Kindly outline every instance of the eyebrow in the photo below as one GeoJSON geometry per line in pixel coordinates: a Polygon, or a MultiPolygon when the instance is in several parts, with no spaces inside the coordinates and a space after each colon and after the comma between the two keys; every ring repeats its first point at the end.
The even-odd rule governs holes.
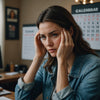
{"type": "MultiPolygon", "coordinates": [[[[50,32],[47,34],[51,34],[57,31],[58,31],[60,30],[55,30],[50,32]]],[[[40,35],[42,35],[41,33],[40,35]]]]}
{"type": "Polygon", "coordinates": [[[54,31],[47,33],[50,34],[55,32],[59,30],[54,30],[54,31]]]}

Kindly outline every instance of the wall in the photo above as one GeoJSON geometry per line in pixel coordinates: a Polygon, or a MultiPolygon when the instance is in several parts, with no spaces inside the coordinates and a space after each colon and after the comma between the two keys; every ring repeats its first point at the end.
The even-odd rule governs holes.
{"type": "MultiPolygon", "coordinates": [[[[64,1],[60,0],[47,0],[49,1],[45,0],[41,0],[43,1],[37,0],[30,0],[30,2],[29,2],[26,0],[22,0],[21,3],[21,10],[20,8],[21,15],[20,20],[21,18],[20,23],[20,29],[21,27],[20,32],[21,33],[20,36],[22,40],[22,32],[21,28],[22,30],[22,25],[25,24],[31,24],[35,23],[37,18],[41,11],[48,7],[48,6],[53,5],[60,5],[66,8],[70,11],[71,10],[71,6],[69,5],[74,4],[74,1],[72,0],[62,0],[64,1]]],[[[28,67],[31,63],[31,61],[23,60],[21,58],[21,63],[23,63],[24,65],[24,63],[28,65],[28,67]]],[[[20,44],[21,46],[22,41],[21,39],[20,44]]]]}
{"type": "MultiPolygon", "coordinates": [[[[5,40],[5,67],[7,63],[8,64],[11,62],[15,63],[13,64],[20,63],[20,40],[5,40]]],[[[20,0],[5,0],[5,6],[19,8],[20,10],[20,0]]]]}
{"type": "MultiPolygon", "coordinates": [[[[48,6],[53,5],[60,5],[65,7],[66,9],[68,4],[67,1],[67,0],[64,1],[60,0],[47,0],[49,1],[45,0],[41,0],[43,1],[37,0],[30,0],[29,2],[26,0],[22,0],[21,3],[21,9],[20,10],[21,14],[20,27],[21,29],[20,29],[20,34],[21,32],[20,36],[21,38],[22,39],[22,29],[21,31],[22,27],[22,25],[25,24],[31,24],[35,23],[37,18],[41,11],[48,7],[48,6]]],[[[24,63],[28,65],[28,67],[31,63],[31,61],[23,60],[21,58],[21,63],[23,63],[24,65],[24,63]]],[[[20,46],[22,42],[22,40],[21,39],[21,41],[20,42],[20,46]]]]}
{"type": "MultiPolygon", "coordinates": [[[[60,5],[64,7],[70,11],[71,11],[71,5],[76,4],[74,1],[74,0],[50,0],[46,1],[48,0],[41,0],[43,1],[37,0],[29,0],[31,1],[23,0],[5,0],[5,6],[9,6],[19,8],[20,10],[20,24],[19,29],[20,27],[19,36],[20,34],[19,39],[20,40],[5,40],[5,57],[4,55],[5,61],[4,63],[5,65],[11,62],[15,63],[14,64],[18,63],[16,64],[25,64],[29,66],[31,63],[31,61],[27,60],[22,60],[21,57],[22,37],[22,25],[25,24],[31,24],[35,23],[37,18],[41,11],[48,7],[48,6],[53,5],[60,5]]],[[[100,2],[100,0],[95,0],[95,2],[100,2]]]]}
{"type": "MultiPolygon", "coordinates": [[[[75,0],[50,0],[46,1],[48,0],[42,0],[40,3],[40,0],[31,0],[29,1],[25,0],[21,0],[21,7],[20,11],[21,15],[20,20],[21,18],[20,23],[20,31],[21,35],[20,33],[21,40],[22,38],[22,25],[25,24],[31,24],[35,23],[37,18],[41,11],[48,7],[48,6],[53,5],[60,5],[64,7],[70,11],[71,13],[71,5],[77,4],[73,1],[75,0]]],[[[31,61],[23,60],[21,58],[21,63],[26,64],[29,66],[31,63],[31,61]]],[[[100,0],[95,0],[95,2],[100,2],[100,0]]],[[[20,45],[22,45],[22,40],[20,41],[20,45]]],[[[20,53],[21,55],[21,52],[20,53]]]]}

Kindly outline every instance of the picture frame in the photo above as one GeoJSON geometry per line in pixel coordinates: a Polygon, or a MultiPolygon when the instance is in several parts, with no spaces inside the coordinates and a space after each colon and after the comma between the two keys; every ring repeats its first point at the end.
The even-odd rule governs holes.
{"type": "Polygon", "coordinates": [[[19,9],[17,8],[10,7],[6,7],[6,12],[5,16],[6,14],[5,18],[6,24],[5,23],[6,27],[6,31],[5,38],[7,40],[19,40],[19,9]]]}

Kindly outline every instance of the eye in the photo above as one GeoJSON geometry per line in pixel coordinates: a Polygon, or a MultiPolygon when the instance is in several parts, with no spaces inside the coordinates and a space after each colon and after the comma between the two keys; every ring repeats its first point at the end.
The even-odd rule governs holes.
{"type": "Polygon", "coordinates": [[[59,35],[57,33],[53,33],[52,35],[53,37],[57,37],[59,35]]]}
{"type": "Polygon", "coordinates": [[[46,38],[44,35],[40,35],[41,40],[45,40],[46,38]]]}

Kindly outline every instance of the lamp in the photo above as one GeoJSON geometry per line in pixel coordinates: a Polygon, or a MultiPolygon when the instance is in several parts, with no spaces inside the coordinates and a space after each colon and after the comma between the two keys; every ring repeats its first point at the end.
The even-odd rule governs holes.
{"type": "Polygon", "coordinates": [[[94,0],[75,0],[75,2],[77,2],[78,4],[78,2],[82,4],[92,3],[90,4],[94,3],[94,0]]]}

